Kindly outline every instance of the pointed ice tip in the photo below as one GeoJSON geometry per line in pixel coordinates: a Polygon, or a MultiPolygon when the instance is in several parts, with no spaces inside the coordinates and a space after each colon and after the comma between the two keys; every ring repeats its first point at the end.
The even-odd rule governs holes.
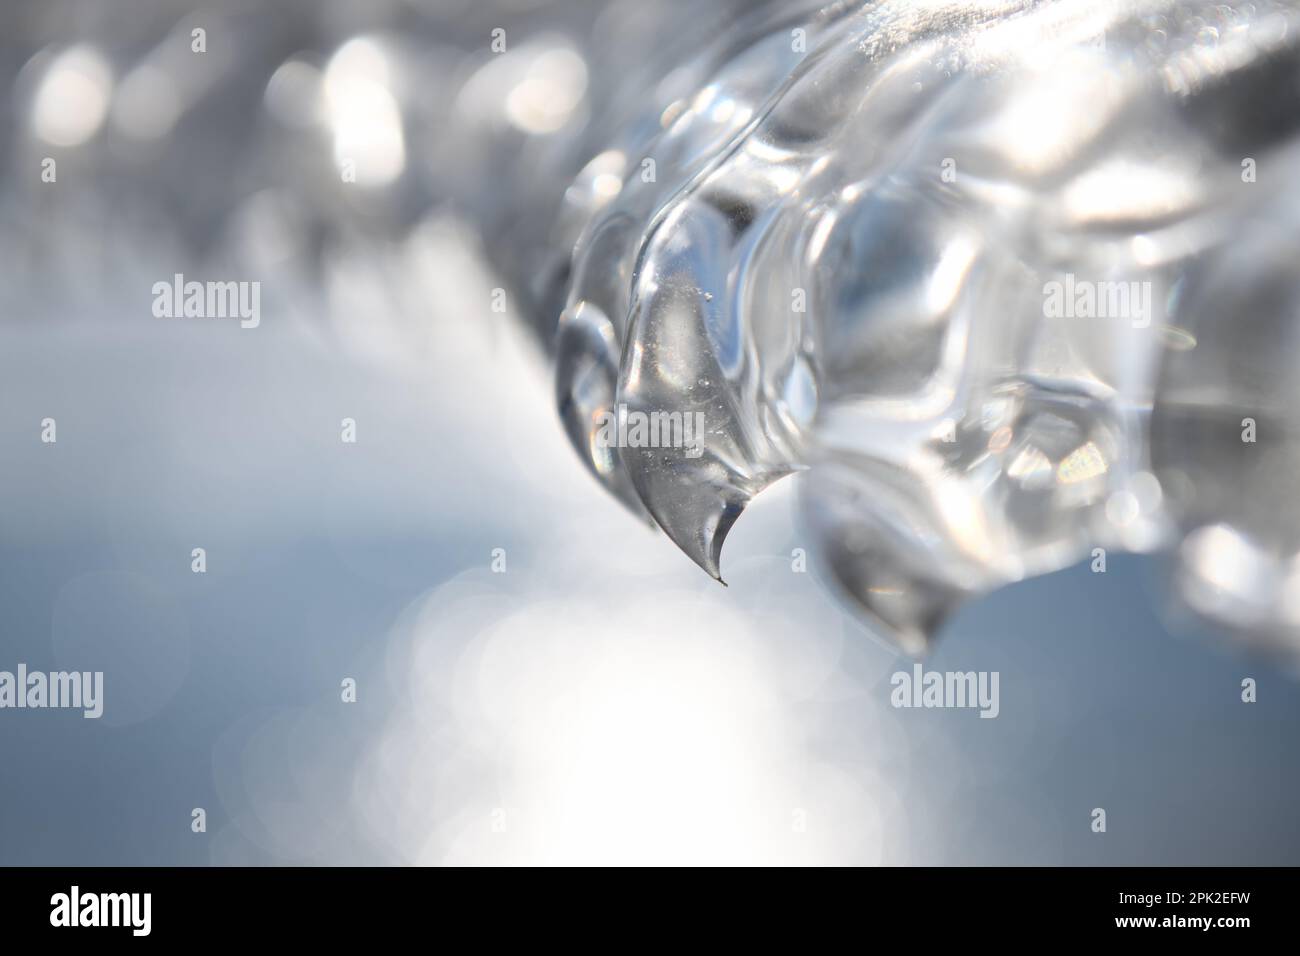
{"type": "Polygon", "coordinates": [[[918,630],[904,629],[893,633],[891,643],[906,656],[916,660],[922,660],[930,656],[934,643],[933,636],[918,630]]]}
{"type": "Polygon", "coordinates": [[[900,658],[918,662],[929,659],[937,642],[935,634],[908,627],[898,627],[884,620],[856,599],[849,598],[848,603],[859,616],[863,631],[873,644],[885,651],[900,658]]]}
{"type": "Polygon", "coordinates": [[[711,577],[723,585],[727,586],[721,575],[720,565],[721,551],[727,535],[747,504],[747,498],[718,501],[710,513],[702,514],[692,508],[683,509],[671,506],[667,509],[655,508],[651,511],[659,525],[678,548],[711,577]]]}
{"type": "Polygon", "coordinates": [[[858,595],[840,589],[841,595],[845,597],[856,612],[863,625],[874,641],[885,649],[915,661],[922,661],[930,657],[938,642],[939,634],[948,612],[947,608],[937,614],[920,618],[905,619],[888,613],[886,609],[858,595]]]}
{"type": "Polygon", "coordinates": [[[950,582],[944,582],[923,571],[913,570],[923,565],[890,560],[889,555],[881,548],[853,550],[838,546],[836,540],[823,538],[829,545],[829,580],[874,641],[889,651],[917,660],[926,659],[935,648],[946,620],[973,592],[950,582]]]}

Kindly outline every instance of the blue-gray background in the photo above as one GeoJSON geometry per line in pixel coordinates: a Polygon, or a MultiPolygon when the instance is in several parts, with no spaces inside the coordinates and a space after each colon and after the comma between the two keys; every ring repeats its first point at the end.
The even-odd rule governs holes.
{"type": "Polygon", "coordinates": [[[104,669],[106,710],[99,722],[60,710],[0,712],[0,860],[6,863],[514,862],[600,860],[1006,863],[1296,863],[1300,844],[1293,818],[1300,687],[1279,670],[1165,625],[1157,562],[1112,555],[1105,575],[1083,565],[1005,590],[960,612],[927,667],[1001,672],[1001,716],[983,721],[972,711],[890,710],[888,675],[905,666],[839,614],[812,575],[793,573],[788,555],[801,543],[788,488],[779,487],[738,525],[725,557],[732,587],[723,590],[603,496],[570,455],[550,411],[543,365],[507,324],[432,321],[418,360],[360,362],[307,342],[266,315],[261,328],[155,319],[141,306],[135,315],[0,331],[3,667],[104,669]],[[207,548],[209,572],[191,573],[190,549],[207,548]],[[339,441],[341,418],[359,422],[355,446],[339,441]],[[57,444],[38,440],[43,417],[58,420],[57,444]],[[358,679],[358,703],[341,702],[340,680],[358,679]],[[1258,680],[1259,702],[1241,703],[1240,681],[1258,680]],[[1090,832],[1092,808],[1107,809],[1107,833],[1090,832]],[[207,833],[191,832],[192,808],[207,810],[207,833]],[[506,551],[506,573],[490,572],[494,548],[506,551]],[[490,662],[494,648],[525,663],[490,662]]]}

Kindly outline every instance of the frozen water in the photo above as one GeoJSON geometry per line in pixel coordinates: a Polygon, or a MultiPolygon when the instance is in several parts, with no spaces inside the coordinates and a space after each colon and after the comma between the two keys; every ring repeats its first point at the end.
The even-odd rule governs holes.
{"type": "Polygon", "coordinates": [[[1279,648],[1300,649],[1300,513],[1293,490],[1298,461],[1296,280],[1300,75],[1296,5],[1277,3],[885,3],[801,10],[777,3],[748,14],[628,106],[625,130],[588,146],[592,159],[566,192],[549,270],[564,290],[555,343],[558,407],[577,452],[608,491],[655,521],[691,559],[717,578],[724,538],[749,501],[778,478],[799,471],[808,522],[832,577],[878,632],[909,652],[923,652],[951,608],[963,598],[1113,550],[1177,549],[1179,590],[1189,605],[1235,633],[1279,648]],[[706,426],[702,455],[674,446],[667,421],[701,413],[706,426]],[[600,432],[610,416],[640,416],[665,426],[612,444],[600,432]]]}

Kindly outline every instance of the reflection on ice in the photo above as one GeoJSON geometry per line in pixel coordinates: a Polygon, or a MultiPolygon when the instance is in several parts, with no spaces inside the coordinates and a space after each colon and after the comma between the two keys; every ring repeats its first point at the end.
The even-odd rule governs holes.
{"type": "Polygon", "coordinates": [[[749,501],[780,476],[801,471],[807,515],[840,587],[882,635],[910,651],[924,651],[949,610],[964,597],[1071,564],[1101,548],[1149,549],[1184,540],[1180,589],[1191,607],[1261,644],[1300,650],[1284,568],[1300,551],[1300,512],[1283,476],[1294,475],[1300,432],[1287,416],[1300,398],[1280,370],[1297,356],[1291,238],[1283,255],[1269,251],[1300,219],[1300,194],[1282,174],[1299,156],[1297,11],[1292,5],[1152,1],[1128,4],[853,3],[816,12],[757,10],[669,76],[695,75],[697,88],[624,104],[624,130],[590,142],[591,155],[628,157],[569,189],[586,222],[563,227],[562,311],[555,343],[559,408],[574,446],[608,490],[655,521],[701,568],[720,576],[722,541],[749,501]],[[700,415],[708,423],[702,456],[653,449],[597,447],[590,436],[613,407],[700,415]]]}

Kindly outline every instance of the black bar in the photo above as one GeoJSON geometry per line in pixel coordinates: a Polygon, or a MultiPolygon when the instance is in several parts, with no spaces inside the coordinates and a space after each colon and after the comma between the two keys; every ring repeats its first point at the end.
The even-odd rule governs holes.
{"type": "Polygon", "coordinates": [[[610,942],[698,926],[704,936],[749,935],[807,943],[845,933],[865,946],[905,927],[923,928],[925,941],[1067,940],[1100,937],[1184,943],[1195,937],[1227,944],[1255,931],[1286,933],[1293,913],[1295,870],[1268,868],[880,869],[810,874],[682,871],[591,876],[580,871],[560,875],[451,873],[439,870],[351,869],[124,869],[0,868],[0,919],[7,942],[42,937],[52,942],[76,932],[78,942],[157,940],[208,944],[291,938],[297,943],[367,942],[414,933],[429,950],[495,939],[502,930],[537,928],[535,946],[612,931],[610,942]],[[73,886],[80,905],[78,921],[117,918],[118,926],[52,925],[52,921],[70,922],[73,886]],[[143,934],[144,898],[117,895],[148,893],[148,935],[143,934]]]}

